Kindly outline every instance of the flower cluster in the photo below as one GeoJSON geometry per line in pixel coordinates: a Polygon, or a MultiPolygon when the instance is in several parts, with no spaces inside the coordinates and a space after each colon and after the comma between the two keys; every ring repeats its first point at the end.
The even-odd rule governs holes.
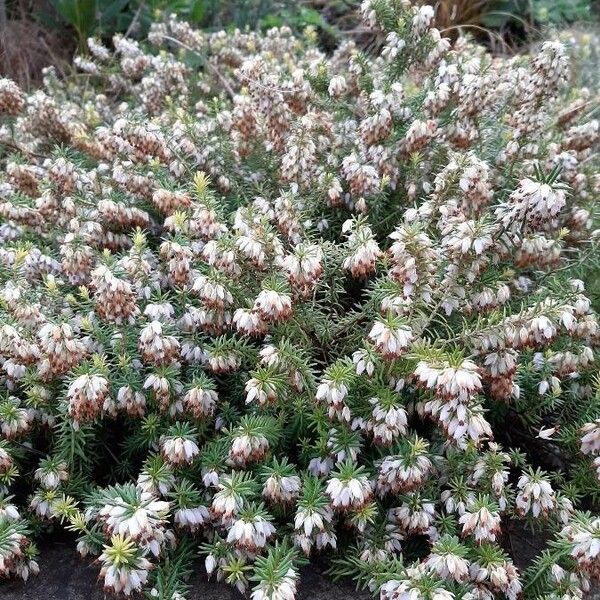
{"type": "Polygon", "coordinates": [[[49,68],[42,89],[26,95],[11,81],[0,80],[0,413],[0,575],[26,575],[37,570],[27,519],[35,520],[36,531],[65,525],[77,533],[79,553],[97,557],[105,590],[128,596],[144,590],[153,598],[182,598],[190,564],[200,548],[209,574],[260,600],[294,600],[301,564],[316,554],[335,555],[334,571],[357,576],[384,600],[457,599],[578,598],[600,574],[599,519],[576,509],[593,507],[600,496],[600,395],[597,378],[600,327],[581,275],[599,252],[594,203],[600,192],[599,126],[590,107],[592,91],[569,86],[569,54],[560,42],[546,42],[532,55],[496,58],[464,36],[451,43],[435,26],[435,9],[405,0],[364,0],[360,13],[382,46],[368,55],[347,40],[329,56],[319,49],[312,31],[297,39],[287,27],[259,32],[199,32],[174,16],[153,25],[144,43],[116,36],[109,47],[90,39],[88,56],[76,59],[77,76],[61,79],[49,68]],[[504,534],[518,520],[556,535],[536,565],[538,573],[521,573],[504,534]]]}

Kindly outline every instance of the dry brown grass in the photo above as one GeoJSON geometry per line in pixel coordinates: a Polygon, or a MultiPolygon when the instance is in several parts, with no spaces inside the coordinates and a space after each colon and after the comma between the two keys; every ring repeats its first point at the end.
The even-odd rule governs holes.
{"type": "Polygon", "coordinates": [[[491,0],[440,0],[434,3],[436,10],[436,23],[439,28],[449,27],[459,25],[480,25],[481,14],[492,4],[491,0]]]}
{"type": "MultiPolygon", "coordinates": [[[[443,34],[453,39],[457,37],[459,32],[468,32],[481,41],[487,43],[492,51],[498,53],[513,53],[515,49],[501,32],[485,27],[482,22],[482,17],[494,4],[493,0],[439,0],[433,4],[436,10],[436,26],[441,30],[443,34]]],[[[422,3],[432,3],[431,0],[422,3]]]]}
{"type": "MultiPolygon", "coordinates": [[[[445,36],[455,39],[462,32],[469,33],[489,46],[494,53],[513,53],[517,50],[509,38],[501,32],[490,29],[483,25],[482,18],[486,11],[493,7],[494,0],[414,0],[421,4],[430,4],[434,6],[436,12],[435,23],[445,36]]],[[[376,47],[383,42],[369,30],[361,24],[358,7],[360,4],[359,0],[348,0],[345,4],[341,2],[333,3],[328,0],[303,0],[307,5],[320,11],[329,22],[346,36],[352,37],[362,48],[371,48],[376,47]]]]}
{"type": "MultiPolygon", "coordinates": [[[[0,10],[0,75],[13,79],[23,87],[27,89],[37,86],[41,81],[43,68],[53,64],[60,71],[67,67],[72,57],[74,47],[72,37],[68,33],[48,29],[36,21],[33,16],[33,10],[40,4],[21,1],[12,6],[7,18],[3,21],[1,5],[0,10]]],[[[5,3],[0,0],[0,5],[5,3]]]]}

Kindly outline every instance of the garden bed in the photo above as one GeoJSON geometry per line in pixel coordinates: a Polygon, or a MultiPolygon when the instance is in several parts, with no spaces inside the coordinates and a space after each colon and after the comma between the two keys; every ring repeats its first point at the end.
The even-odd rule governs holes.
{"type": "Polygon", "coordinates": [[[29,579],[28,587],[5,587],[33,595],[47,570],[47,587],[65,592],[54,580],[66,569],[74,595],[93,564],[101,585],[116,595],[178,600],[204,590],[204,570],[257,600],[285,600],[337,588],[334,578],[352,578],[385,600],[438,600],[579,598],[600,575],[600,322],[587,286],[599,261],[600,128],[595,87],[583,85],[581,66],[592,57],[590,41],[567,45],[553,38],[519,57],[495,56],[471,38],[446,39],[434,25],[435,9],[398,0],[366,0],[361,18],[382,44],[366,52],[348,40],[328,54],[320,48],[314,30],[204,32],[173,16],[150,25],[143,43],[117,34],[108,45],[91,37],[66,78],[49,68],[41,88],[28,94],[8,78],[0,80],[0,383],[0,575],[29,579]],[[66,541],[83,557],[76,569],[66,541]]]}

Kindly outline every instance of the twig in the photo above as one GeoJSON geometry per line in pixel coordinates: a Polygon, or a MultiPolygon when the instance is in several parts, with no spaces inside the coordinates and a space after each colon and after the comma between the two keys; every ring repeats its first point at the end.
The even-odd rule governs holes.
{"type": "Polygon", "coordinates": [[[191,52],[203,59],[203,66],[207,67],[219,80],[232,100],[235,96],[235,92],[228,81],[213,64],[212,65],[205,56],[193,48],[170,36],[162,35],[162,39],[170,41],[191,52]]]}
{"type": "Polygon", "coordinates": [[[115,462],[118,462],[118,459],[113,452],[110,447],[107,443],[103,443],[103,445],[115,462]]]}
{"type": "Polygon", "coordinates": [[[512,538],[510,530],[507,531],[507,536],[511,551],[511,554],[514,558],[515,554],[514,549],[512,541],[512,538]]]}
{"type": "Polygon", "coordinates": [[[65,77],[65,72],[63,68],[64,62],[55,54],[50,46],[46,41],[42,35],[38,38],[43,45],[50,56],[51,56],[54,67],[56,67],[63,78],[65,77]]]}
{"type": "Polygon", "coordinates": [[[7,19],[6,2],[5,0],[0,0],[0,33],[3,33],[5,28],[6,28],[7,19]]]}
{"type": "Polygon", "coordinates": [[[442,34],[453,30],[472,29],[486,33],[489,36],[490,40],[497,40],[504,51],[508,51],[510,48],[509,44],[504,40],[500,34],[489,29],[475,24],[471,24],[467,23],[467,24],[450,25],[441,30],[442,34]]]}
{"type": "Polygon", "coordinates": [[[131,33],[137,25],[141,12],[145,7],[145,2],[141,1],[139,6],[134,16],[125,33],[124,38],[128,38],[131,33]]]}
{"type": "Polygon", "coordinates": [[[29,452],[31,452],[40,456],[46,457],[48,456],[47,454],[36,449],[31,446],[28,446],[19,442],[15,440],[11,440],[11,443],[16,445],[29,452]]]}
{"type": "Polygon", "coordinates": [[[43,155],[26,149],[21,147],[14,142],[6,141],[0,141],[0,147],[5,146],[19,152],[26,154],[39,158],[47,158],[43,155]]]}

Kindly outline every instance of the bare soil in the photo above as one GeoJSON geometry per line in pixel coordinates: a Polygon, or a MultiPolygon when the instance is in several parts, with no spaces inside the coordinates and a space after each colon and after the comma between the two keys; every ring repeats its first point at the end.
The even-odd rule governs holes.
{"type": "MultiPolygon", "coordinates": [[[[98,579],[99,566],[88,560],[81,559],[76,551],[74,541],[59,539],[40,549],[40,575],[31,577],[27,583],[15,580],[0,582],[0,599],[5,600],[104,600],[110,596],[104,593],[101,583],[98,579]]],[[[324,576],[322,567],[311,565],[303,569],[297,596],[297,600],[371,600],[371,594],[356,591],[351,581],[333,582],[330,577],[324,576]]],[[[186,600],[242,600],[242,595],[228,585],[207,580],[202,560],[199,557],[195,564],[197,568],[189,583],[192,589],[186,600]]]]}
{"type": "MultiPolygon", "coordinates": [[[[75,539],[64,533],[56,533],[40,544],[40,574],[26,583],[15,580],[0,582],[0,599],[5,600],[103,600],[109,596],[105,594],[98,578],[99,566],[91,560],[81,559],[75,549],[75,539]]],[[[311,564],[302,570],[297,600],[369,600],[373,597],[367,592],[357,591],[352,581],[346,580],[335,582],[324,573],[324,564],[311,564]]],[[[540,552],[546,541],[546,536],[539,533],[533,534],[517,522],[505,523],[502,544],[514,558],[519,569],[525,569],[540,552]]],[[[189,583],[192,589],[186,600],[242,600],[242,595],[228,585],[208,581],[201,557],[195,563],[196,569],[189,583]]],[[[591,593],[590,600],[600,600],[600,595],[591,593]]]]}

